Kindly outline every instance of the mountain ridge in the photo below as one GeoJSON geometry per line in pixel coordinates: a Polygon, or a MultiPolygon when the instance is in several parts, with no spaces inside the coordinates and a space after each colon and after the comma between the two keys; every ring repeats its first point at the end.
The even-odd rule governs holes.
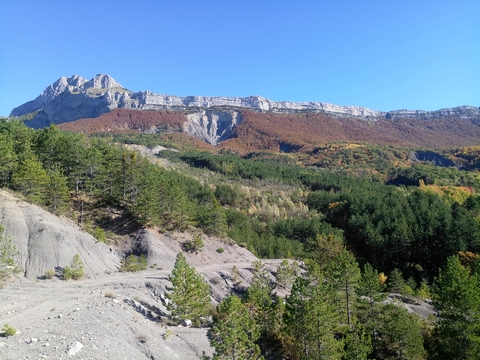
{"type": "Polygon", "coordinates": [[[47,126],[51,123],[57,124],[84,118],[92,118],[97,117],[116,108],[148,110],[201,111],[214,108],[229,109],[249,109],[257,112],[278,113],[319,113],[335,117],[360,119],[369,121],[407,119],[429,120],[445,117],[465,118],[480,117],[480,107],[466,105],[453,108],[447,108],[431,111],[401,109],[386,112],[374,110],[360,106],[344,106],[321,102],[308,102],[274,101],[261,96],[237,97],[192,96],[184,97],[158,94],[148,91],[133,92],[125,88],[110,76],[105,74],[99,74],[89,80],[75,74],[69,78],[62,77],[48,87],[35,99],[13,109],[10,116],[19,117],[29,114],[34,114],[29,122],[29,126],[36,128],[47,126]]]}

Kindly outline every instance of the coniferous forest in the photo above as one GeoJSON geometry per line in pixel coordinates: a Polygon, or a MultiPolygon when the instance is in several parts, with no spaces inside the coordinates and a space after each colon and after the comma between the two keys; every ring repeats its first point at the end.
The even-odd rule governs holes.
{"type": "MultiPolygon", "coordinates": [[[[109,241],[108,225],[101,216],[103,208],[120,208],[136,224],[166,231],[200,229],[207,234],[231,239],[261,258],[288,259],[277,270],[275,283],[260,260],[254,264],[254,280],[243,297],[231,296],[223,300],[211,316],[209,336],[219,359],[285,358],[290,359],[480,359],[480,195],[479,150],[475,147],[445,150],[443,155],[462,159],[463,167],[437,167],[428,162],[407,163],[408,154],[412,149],[380,145],[332,143],[316,150],[312,156],[302,153],[251,152],[243,155],[224,149],[199,150],[195,145],[164,134],[85,134],[62,131],[55,125],[39,130],[30,129],[19,120],[0,120],[0,187],[9,189],[56,214],[70,216],[101,241],[109,241]],[[387,301],[388,294],[394,294],[403,301],[414,303],[428,300],[436,314],[424,318],[407,312],[403,307],[387,301]],[[161,145],[170,147],[154,159],[144,157],[124,144],[161,145]],[[277,296],[276,287],[292,289],[285,299],[277,296]]],[[[178,262],[185,273],[192,273],[181,257],[178,262]]]]}

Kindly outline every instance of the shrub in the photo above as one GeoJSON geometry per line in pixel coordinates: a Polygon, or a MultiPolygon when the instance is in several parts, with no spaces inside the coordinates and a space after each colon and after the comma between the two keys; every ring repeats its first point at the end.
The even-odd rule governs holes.
{"type": "Polygon", "coordinates": [[[73,280],[78,280],[82,278],[84,274],[84,267],[83,262],[80,257],[77,253],[73,258],[70,264],[71,265],[64,268],[63,272],[63,276],[64,280],[75,279],[73,280]]]}
{"type": "Polygon", "coordinates": [[[216,252],[217,251],[219,253],[223,253],[224,252],[224,248],[217,248],[216,252]]]}
{"type": "Polygon", "coordinates": [[[104,242],[105,244],[107,240],[105,230],[100,227],[95,227],[95,228],[93,231],[93,236],[100,242],[104,242]]]}
{"type": "Polygon", "coordinates": [[[166,340],[172,336],[173,334],[173,332],[169,329],[167,329],[163,335],[163,339],[166,340]]]}
{"type": "Polygon", "coordinates": [[[143,254],[139,256],[133,255],[129,255],[126,259],[122,260],[120,271],[125,272],[134,272],[142,270],[146,270],[147,266],[147,260],[146,256],[143,254]]]}
{"type": "Polygon", "coordinates": [[[5,234],[5,228],[0,224],[0,280],[6,279],[8,277],[12,274],[17,273],[18,269],[15,265],[14,257],[18,254],[18,252],[9,235],[5,234]]]}
{"type": "Polygon", "coordinates": [[[146,343],[148,340],[148,336],[144,334],[140,334],[137,338],[139,342],[144,343],[146,343]]]}
{"type": "Polygon", "coordinates": [[[5,324],[2,330],[4,338],[5,337],[16,335],[17,331],[16,329],[12,327],[7,324],[5,324]]]}
{"type": "Polygon", "coordinates": [[[48,279],[52,279],[55,275],[55,271],[52,269],[50,269],[45,271],[45,278],[48,279]]]}
{"type": "Polygon", "coordinates": [[[210,278],[210,282],[214,285],[217,285],[222,282],[222,278],[220,276],[216,276],[211,279],[210,278]]]}
{"type": "Polygon", "coordinates": [[[116,297],[116,295],[114,291],[112,290],[107,290],[104,294],[104,296],[108,298],[112,298],[112,299],[116,297]]]}
{"type": "Polygon", "coordinates": [[[197,234],[189,241],[183,244],[184,250],[188,252],[193,252],[197,253],[203,251],[204,246],[204,242],[199,234],[197,234]]]}

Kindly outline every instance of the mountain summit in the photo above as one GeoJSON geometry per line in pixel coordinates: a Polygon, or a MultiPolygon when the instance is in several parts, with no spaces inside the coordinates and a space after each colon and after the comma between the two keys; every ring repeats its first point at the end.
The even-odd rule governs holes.
{"type": "Polygon", "coordinates": [[[89,80],[77,75],[68,78],[62,77],[43,91],[36,99],[26,103],[12,110],[11,116],[28,118],[28,126],[36,128],[47,126],[51,123],[57,124],[84,118],[95,118],[116,108],[147,110],[200,111],[216,109],[249,109],[257,112],[268,113],[317,113],[324,114],[338,118],[353,118],[372,121],[383,119],[420,119],[424,120],[445,117],[467,118],[480,116],[480,108],[469,106],[463,106],[450,109],[443,109],[435,111],[407,110],[399,110],[387,112],[378,111],[359,106],[343,106],[319,102],[294,102],[284,101],[276,102],[260,96],[240,97],[218,97],[196,96],[183,97],[157,94],[148,91],[132,92],[126,89],[110,76],[105,74],[100,74],[89,80]]]}

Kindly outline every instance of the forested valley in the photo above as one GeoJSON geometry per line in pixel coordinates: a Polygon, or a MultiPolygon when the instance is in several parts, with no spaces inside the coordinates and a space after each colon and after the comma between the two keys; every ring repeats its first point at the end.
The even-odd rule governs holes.
{"type": "MultiPolygon", "coordinates": [[[[106,208],[116,208],[127,214],[137,226],[154,227],[163,232],[200,230],[207,234],[232,239],[260,258],[286,259],[278,269],[274,283],[260,261],[254,264],[254,280],[243,296],[231,295],[211,312],[210,337],[218,359],[252,359],[262,357],[276,359],[480,359],[480,196],[479,149],[475,147],[449,150],[444,155],[462,158],[463,170],[453,167],[438,167],[425,162],[409,164],[407,155],[412,149],[373,145],[330,144],[309,154],[254,152],[241,156],[229,150],[201,151],[192,144],[182,143],[167,135],[127,134],[85,134],[62,131],[55,125],[39,130],[29,129],[20,120],[0,120],[0,186],[21,194],[26,200],[43,206],[53,213],[70,217],[100,241],[115,241],[104,213],[106,208]],[[421,303],[430,298],[437,314],[424,318],[407,312],[402,305],[384,302],[390,292],[396,294],[399,302],[421,303]],[[126,147],[126,143],[169,146],[153,161],[126,147]],[[288,288],[292,292],[284,299],[276,296],[276,287],[288,288]]],[[[187,267],[180,256],[178,267],[187,267]]]]}

